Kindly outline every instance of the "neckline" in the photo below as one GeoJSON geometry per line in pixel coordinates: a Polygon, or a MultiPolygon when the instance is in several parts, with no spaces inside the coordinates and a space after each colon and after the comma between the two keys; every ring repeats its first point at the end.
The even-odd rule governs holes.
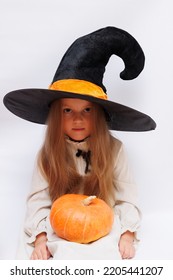
{"type": "Polygon", "coordinates": [[[87,142],[87,140],[88,140],[90,136],[87,137],[82,140],[78,141],[79,140],[75,140],[66,135],[65,134],[65,139],[73,143],[74,143],[78,144],[87,142]]]}
{"type": "Polygon", "coordinates": [[[68,144],[72,147],[73,147],[74,150],[79,149],[83,149],[81,150],[87,151],[88,149],[88,141],[89,137],[85,138],[84,140],[79,142],[80,141],[73,141],[73,139],[72,139],[67,136],[65,136],[65,139],[68,144]]]}

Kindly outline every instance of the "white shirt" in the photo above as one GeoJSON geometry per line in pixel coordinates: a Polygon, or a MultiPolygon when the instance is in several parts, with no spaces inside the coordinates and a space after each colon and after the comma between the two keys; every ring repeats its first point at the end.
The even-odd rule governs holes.
{"type": "MultiPolygon", "coordinates": [[[[128,230],[135,233],[136,235],[140,227],[141,214],[138,205],[138,201],[137,188],[132,175],[130,171],[126,154],[124,148],[123,144],[118,140],[114,138],[116,147],[115,152],[115,167],[114,165],[115,178],[116,178],[114,183],[115,189],[116,204],[114,206],[114,210],[116,218],[116,222],[119,221],[119,227],[115,228],[115,231],[118,230],[117,235],[117,243],[120,235],[128,230]]],[[[51,202],[49,194],[49,189],[47,181],[44,179],[36,165],[34,170],[31,191],[27,199],[27,209],[26,218],[24,226],[24,244],[28,244],[25,246],[31,246],[35,239],[38,234],[42,232],[47,232],[48,242],[51,242],[52,250],[54,252],[56,246],[54,246],[52,242],[60,241],[60,239],[56,236],[51,227],[49,221],[49,215],[51,207],[51,202]]],[[[76,153],[79,148],[84,151],[88,151],[87,141],[81,142],[74,142],[70,140],[66,140],[74,158],[77,170],[81,176],[85,174],[86,163],[82,157],[76,157],[76,153]]]]}

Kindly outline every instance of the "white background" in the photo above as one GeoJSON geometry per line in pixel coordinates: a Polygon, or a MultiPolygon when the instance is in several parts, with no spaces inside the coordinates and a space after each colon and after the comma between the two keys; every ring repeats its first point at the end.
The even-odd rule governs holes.
{"type": "Polygon", "coordinates": [[[173,61],[173,19],[172,15],[173,5],[171,0],[75,0],[0,0],[0,227],[0,259],[14,259],[22,223],[24,218],[26,197],[29,190],[35,157],[43,139],[45,127],[22,120],[9,112],[2,103],[3,97],[7,92],[21,88],[47,88],[51,82],[57,67],[65,51],[76,38],[106,26],[116,26],[129,32],[137,39],[145,52],[146,62],[144,70],[138,78],[132,81],[123,81],[119,78],[119,74],[123,69],[124,65],[120,58],[113,56],[107,66],[104,82],[108,92],[109,99],[130,106],[151,116],[157,122],[157,130],[150,132],[137,133],[131,132],[117,132],[113,134],[123,141],[128,152],[129,158],[139,189],[140,200],[143,217],[141,235],[142,241],[135,259],[173,259],[173,205],[172,201],[173,195],[172,175],[173,171],[173,136],[172,115],[173,73],[172,69],[173,61]]]}

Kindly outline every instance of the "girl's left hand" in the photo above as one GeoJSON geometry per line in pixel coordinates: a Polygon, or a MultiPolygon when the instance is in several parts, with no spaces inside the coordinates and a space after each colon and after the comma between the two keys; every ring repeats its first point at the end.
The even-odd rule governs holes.
{"type": "Polygon", "coordinates": [[[134,239],[134,233],[133,233],[129,231],[125,232],[125,233],[121,235],[119,243],[119,249],[122,259],[130,259],[134,257],[135,255],[135,248],[133,243],[134,239]]]}

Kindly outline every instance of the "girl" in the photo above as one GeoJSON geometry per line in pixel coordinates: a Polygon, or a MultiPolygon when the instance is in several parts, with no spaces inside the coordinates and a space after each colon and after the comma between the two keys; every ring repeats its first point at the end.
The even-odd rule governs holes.
{"type": "Polygon", "coordinates": [[[134,38],[126,32],[114,27],[107,27],[80,38],[68,49],[59,66],[49,90],[31,89],[14,91],[6,95],[4,102],[8,109],[22,118],[39,123],[47,123],[47,129],[44,142],[38,156],[33,177],[32,189],[28,197],[26,218],[24,228],[24,242],[20,248],[18,258],[43,259],[126,259],[133,258],[135,254],[135,245],[138,241],[137,232],[140,226],[140,211],[138,207],[136,186],[131,175],[123,145],[120,141],[112,136],[110,130],[141,131],[155,129],[155,123],[150,117],[131,108],[107,100],[106,90],[102,83],[104,69],[110,55],[117,54],[125,61],[126,69],[120,74],[123,79],[133,79],[142,71],[144,63],[144,56],[141,48],[134,38]],[[66,241],[56,236],[50,225],[49,215],[52,202],[57,198],[66,193],[82,193],[88,195],[95,195],[104,200],[114,209],[115,221],[111,233],[104,237],[89,244],[82,244],[66,241]]]}

